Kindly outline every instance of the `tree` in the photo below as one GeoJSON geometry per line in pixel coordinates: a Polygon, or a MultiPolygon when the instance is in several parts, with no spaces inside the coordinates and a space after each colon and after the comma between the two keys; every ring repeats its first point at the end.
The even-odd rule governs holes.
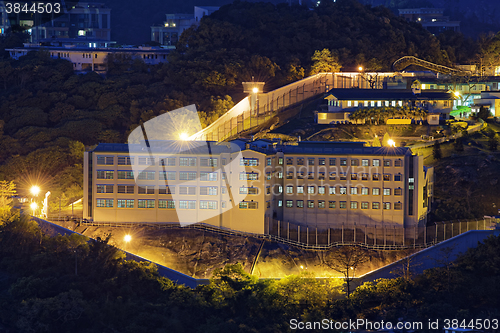
{"type": "Polygon", "coordinates": [[[488,108],[481,106],[479,112],[477,113],[477,117],[485,121],[486,121],[491,114],[488,108]]]}
{"type": "Polygon", "coordinates": [[[12,215],[11,210],[11,206],[13,201],[11,196],[14,196],[16,192],[15,188],[15,184],[11,181],[0,181],[0,225],[8,220],[9,220],[12,215]]]}
{"type": "Polygon", "coordinates": [[[339,62],[338,56],[334,53],[332,54],[330,50],[325,48],[322,51],[316,50],[313,55],[311,59],[313,61],[313,65],[311,67],[310,75],[321,73],[325,73],[336,72],[340,71],[341,67],[342,67],[339,62]]]}
{"type": "Polygon", "coordinates": [[[464,151],[464,149],[463,138],[461,137],[457,138],[456,137],[454,144],[453,144],[455,152],[460,152],[464,151]]]}
{"type": "Polygon", "coordinates": [[[379,138],[376,136],[373,141],[372,144],[373,147],[381,147],[381,144],[379,138]]]}
{"type": "Polygon", "coordinates": [[[385,133],[382,141],[382,145],[386,147],[390,146],[388,141],[391,139],[388,133],[385,133]]]}
{"type": "Polygon", "coordinates": [[[438,160],[442,158],[442,154],[440,144],[437,140],[433,146],[433,155],[434,159],[438,160]]]}
{"type": "Polygon", "coordinates": [[[325,258],[325,264],[330,268],[342,274],[346,284],[347,298],[350,294],[350,283],[354,280],[355,276],[356,269],[369,260],[368,252],[356,246],[343,246],[338,248],[333,252],[328,254],[325,258]]]}

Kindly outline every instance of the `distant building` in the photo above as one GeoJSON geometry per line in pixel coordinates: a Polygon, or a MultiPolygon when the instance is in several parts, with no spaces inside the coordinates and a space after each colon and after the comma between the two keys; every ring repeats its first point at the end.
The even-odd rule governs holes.
{"type": "Polygon", "coordinates": [[[241,147],[241,152],[230,149],[226,143],[207,142],[210,148],[205,154],[195,149],[178,152],[181,142],[150,142],[150,148],[160,155],[165,154],[165,158],[151,157],[147,150],[130,155],[128,144],[101,144],[84,154],[84,218],[99,222],[121,223],[125,222],[178,223],[178,210],[191,212],[192,223],[201,222],[224,228],[254,233],[266,234],[277,221],[294,223],[310,228],[326,229],[330,227],[351,226],[388,226],[411,228],[425,225],[433,195],[434,169],[424,167],[423,156],[413,155],[410,149],[390,147],[364,147],[363,142],[301,142],[289,144],[259,140],[252,142],[235,140],[241,147]],[[232,202],[235,193],[248,194],[244,200],[232,202]],[[134,174],[134,166],[148,165],[139,175],[134,174]],[[210,219],[201,221],[207,210],[215,212],[210,219]],[[135,181],[136,175],[145,185],[138,186],[135,181]],[[240,186],[241,179],[248,180],[248,185],[240,186]],[[235,165],[244,167],[235,172],[235,165]]]}
{"type": "Polygon", "coordinates": [[[194,14],[166,14],[166,19],[162,25],[155,26],[151,26],[151,40],[159,43],[166,48],[174,48],[180,36],[184,31],[192,26],[197,26],[203,16],[207,16],[218,10],[221,7],[211,6],[194,6],[194,14]]]}
{"type": "Polygon", "coordinates": [[[24,47],[10,49],[6,49],[9,53],[11,58],[18,59],[32,51],[38,51],[43,50],[48,52],[52,58],[58,58],[67,60],[71,62],[75,71],[94,71],[103,73],[107,71],[106,59],[109,54],[122,55],[128,55],[134,58],[142,59],[146,64],[153,65],[167,61],[168,50],[150,47],[128,48],[99,48],[79,46],[75,45],[53,46],[44,46],[37,44],[25,44],[24,47]]]}
{"type": "Polygon", "coordinates": [[[1,2],[0,7],[0,31],[3,35],[12,25],[18,25],[24,28],[31,36],[31,42],[37,42],[49,38],[73,38],[82,37],[93,38],[97,40],[105,40],[109,41],[111,38],[111,9],[106,7],[104,3],[83,2],[71,3],[67,3],[72,9],[60,16],[55,16],[46,23],[40,23],[44,19],[46,14],[31,13],[7,14],[5,2],[1,2]]]}
{"type": "Polygon", "coordinates": [[[500,91],[485,91],[481,92],[480,97],[474,99],[470,106],[472,112],[479,112],[480,108],[483,107],[487,108],[492,116],[496,117],[500,117],[500,91]]]}
{"type": "Polygon", "coordinates": [[[362,108],[387,107],[401,107],[406,106],[415,107],[419,107],[433,114],[440,114],[442,117],[447,118],[452,109],[455,98],[454,94],[446,91],[411,89],[333,89],[326,93],[327,106],[326,110],[317,113],[316,118],[318,124],[345,123],[350,122],[349,117],[350,114],[362,108]]]}
{"type": "Polygon", "coordinates": [[[399,9],[399,16],[403,17],[409,21],[421,23],[423,27],[433,34],[439,34],[445,31],[449,30],[456,31],[460,31],[460,21],[450,21],[448,16],[443,15],[445,9],[439,8],[414,8],[412,9],[399,9]]]}

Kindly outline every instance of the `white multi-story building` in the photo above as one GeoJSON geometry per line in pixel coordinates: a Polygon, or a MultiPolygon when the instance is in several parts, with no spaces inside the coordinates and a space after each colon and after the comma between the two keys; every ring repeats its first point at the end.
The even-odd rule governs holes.
{"type": "Polygon", "coordinates": [[[210,154],[196,149],[184,149],[177,154],[173,148],[190,143],[150,143],[156,157],[145,151],[141,153],[125,144],[101,144],[84,155],[84,218],[99,222],[206,223],[217,227],[262,234],[268,233],[272,221],[289,222],[315,228],[331,228],[343,225],[388,226],[411,228],[425,225],[433,191],[433,169],[424,167],[422,156],[413,155],[409,148],[381,147],[366,147],[360,142],[304,142],[285,144],[263,141],[247,142],[236,140],[242,151],[224,143],[208,142],[210,154]],[[134,175],[134,166],[142,166],[143,170],[139,175],[134,175]],[[129,150],[135,152],[131,157],[129,150]]]}

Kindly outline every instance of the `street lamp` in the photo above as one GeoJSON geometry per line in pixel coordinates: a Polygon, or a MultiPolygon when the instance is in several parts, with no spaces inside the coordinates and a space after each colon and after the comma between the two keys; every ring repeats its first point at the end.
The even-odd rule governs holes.
{"type": "Polygon", "coordinates": [[[396,145],[395,141],[391,139],[390,138],[387,142],[387,143],[389,146],[390,147],[395,147],[396,145]]]}
{"type": "Polygon", "coordinates": [[[359,66],[358,69],[358,71],[362,72],[363,71],[363,67],[361,66],[359,66]]]}
{"type": "Polygon", "coordinates": [[[41,190],[40,187],[35,185],[30,188],[30,193],[34,196],[38,196],[38,194],[39,194],[41,190]]]}
{"type": "Polygon", "coordinates": [[[189,140],[189,135],[185,132],[183,132],[180,134],[179,135],[180,140],[185,141],[189,140]]]}
{"type": "Polygon", "coordinates": [[[130,234],[126,234],[124,237],[124,241],[127,243],[128,243],[130,242],[132,238],[130,234]]]}
{"type": "Polygon", "coordinates": [[[36,216],[35,214],[36,210],[38,207],[38,206],[36,202],[32,202],[30,205],[30,207],[32,210],[32,215],[35,216],[36,216]]]}

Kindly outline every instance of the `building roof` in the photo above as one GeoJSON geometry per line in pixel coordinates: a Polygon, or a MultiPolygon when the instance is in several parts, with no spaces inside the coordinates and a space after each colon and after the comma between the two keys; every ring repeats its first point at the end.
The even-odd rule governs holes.
{"type": "MultiPolygon", "coordinates": [[[[403,147],[364,147],[364,142],[339,142],[317,141],[302,141],[298,143],[278,145],[264,150],[268,153],[275,153],[280,150],[286,154],[315,155],[365,155],[396,156],[411,155],[411,149],[403,147]]],[[[240,150],[238,145],[225,142],[220,143],[213,141],[149,141],[151,153],[156,155],[161,154],[202,155],[207,154],[218,155],[222,153],[234,153],[240,150]]],[[[101,143],[91,152],[110,153],[134,153],[143,152],[148,155],[149,150],[144,143],[140,144],[125,144],[101,143]]],[[[246,149],[263,153],[263,148],[251,148],[246,149]]]]}
{"type": "Polygon", "coordinates": [[[330,94],[339,100],[414,100],[451,100],[455,99],[453,94],[443,90],[422,90],[420,94],[414,94],[411,89],[332,89],[326,94],[327,98],[330,94]]]}
{"type": "Polygon", "coordinates": [[[102,48],[98,47],[94,48],[89,47],[75,46],[68,47],[62,46],[41,46],[35,45],[37,46],[17,47],[5,50],[10,52],[15,51],[35,51],[44,50],[48,51],[81,52],[96,52],[119,53],[137,53],[168,54],[172,50],[160,48],[143,47],[135,48],[102,48]]]}

